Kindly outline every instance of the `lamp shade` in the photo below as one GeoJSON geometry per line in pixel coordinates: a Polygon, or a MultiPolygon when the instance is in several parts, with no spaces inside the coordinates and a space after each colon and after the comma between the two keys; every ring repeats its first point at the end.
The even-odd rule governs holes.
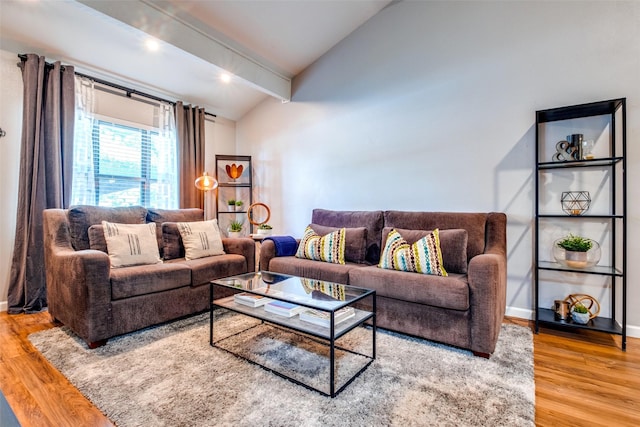
{"type": "Polygon", "coordinates": [[[200,190],[207,191],[212,190],[218,187],[218,181],[213,177],[208,175],[205,171],[204,174],[200,177],[195,180],[195,187],[200,190]]]}

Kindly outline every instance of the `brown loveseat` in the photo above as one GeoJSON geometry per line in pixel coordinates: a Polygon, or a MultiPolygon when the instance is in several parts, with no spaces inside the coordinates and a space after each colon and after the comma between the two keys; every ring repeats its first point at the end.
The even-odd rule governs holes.
{"type": "Polygon", "coordinates": [[[378,211],[335,211],[316,209],[312,213],[311,226],[321,235],[342,227],[347,228],[345,265],[333,264],[288,256],[275,257],[275,244],[269,240],[263,241],[260,258],[261,269],[374,289],[377,294],[377,326],[471,350],[477,355],[487,357],[494,351],[506,308],[506,216],[502,213],[465,213],[378,211]],[[388,234],[392,228],[396,228],[409,244],[413,243],[434,229],[439,228],[444,267],[450,275],[445,277],[381,269],[377,265],[388,234]]]}
{"type": "Polygon", "coordinates": [[[203,211],[199,209],[162,210],[139,207],[111,208],[91,206],[76,206],[67,210],[49,209],[43,212],[48,307],[52,317],[70,328],[93,348],[105,343],[108,338],[205,310],[209,307],[209,282],[214,279],[253,271],[255,251],[254,243],[250,238],[223,239],[225,254],[190,260],[184,260],[184,251],[176,222],[203,221],[203,211]],[[101,224],[101,220],[129,224],[155,222],[159,250],[164,262],[158,264],[111,268],[101,224]]]}

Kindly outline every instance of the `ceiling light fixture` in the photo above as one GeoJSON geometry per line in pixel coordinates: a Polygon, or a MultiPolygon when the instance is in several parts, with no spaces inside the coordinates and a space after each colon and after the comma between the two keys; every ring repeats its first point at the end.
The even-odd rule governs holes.
{"type": "Polygon", "coordinates": [[[158,51],[160,47],[159,43],[156,39],[150,38],[145,41],[145,45],[147,49],[148,50],[153,52],[158,51]]]}
{"type": "Polygon", "coordinates": [[[220,75],[220,80],[224,83],[229,83],[231,80],[231,75],[227,73],[224,73],[220,75]]]}

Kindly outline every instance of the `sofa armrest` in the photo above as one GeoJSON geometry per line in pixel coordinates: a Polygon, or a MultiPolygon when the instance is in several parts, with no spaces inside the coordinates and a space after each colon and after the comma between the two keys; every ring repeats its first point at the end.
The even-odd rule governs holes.
{"type": "Polygon", "coordinates": [[[272,259],[276,257],[276,250],[274,242],[271,240],[263,240],[261,244],[260,253],[260,269],[265,271],[269,271],[269,264],[272,259]]]}
{"type": "MultiPolygon", "coordinates": [[[[263,240],[261,245],[260,254],[260,269],[265,271],[269,271],[269,265],[271,260],[276,257],[276,248],[275,243],[271,240],[263,240]]],[[[300,239],[296,238],[297,245],[300,243],[300,239]]]]}
{"type": "Polygon", "coordinates": [[[89,343],[101,340],[109,335],[112,317],[111,308],[110,266],[108,255],[100,251],[92,250],[76,251],[72,249],[66,212],[60,209],[47,209],[43,213],[45,264],[48,306],[51,315],[68,326],[89,343]]]}
{"type": "Polygon", "coordinates": [[[471,259],[468,269],[468,279],[470,290],[470,303],[471,317],[470,334],[472,338],[471,349],[475,352],[489,354],[493,353],[504,317],[506,305],[506,277],[507,263],[504,254],[492,252],[475,256],[471,259]]]}
{"type": "Polygon", "coordinates": [[[222,239],[224,251],[229,254],[237,254],[245,257],[247,265],[247,272],[250,272],[254,271],[255,259],[255,242],[250,238],[243,237],[239,238],[224,238],[222,239]]]}

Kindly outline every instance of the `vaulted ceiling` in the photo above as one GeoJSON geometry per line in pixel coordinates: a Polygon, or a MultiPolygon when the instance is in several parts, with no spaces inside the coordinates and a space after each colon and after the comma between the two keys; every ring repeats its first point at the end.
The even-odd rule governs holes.
{"type": "Polygon", "coordinates": [[[268,96],[289,101],[291,79],[391,2],[387,0],[221,0],[214,1],[182,0],[0,0],[0,49],[18,53],[35,53],[76,66],[78,71],[156,95],[205,107],[207,111],[236,121],[268,96]],[[148,49],[147,42],[156,41],[157,50],[148,49]],[[230,82],[221,81],[221,74],[231,75],[230,82]]]}

